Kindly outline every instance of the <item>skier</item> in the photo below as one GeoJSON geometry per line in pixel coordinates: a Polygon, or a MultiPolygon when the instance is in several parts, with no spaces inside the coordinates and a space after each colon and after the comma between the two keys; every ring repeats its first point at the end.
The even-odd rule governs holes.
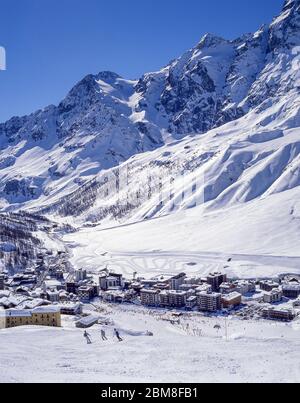
{"type": "Polygon", "coordinates": [[[107,339],[105,331],[102,329],[101,332],[101,337],[103,341],[107,341],[109,339],[107,339]]]}
{"type": "Polygon", "coordinates": [[[86,339],[87,343],[88,344],[92,344],[91,337],[89,333],[88,334],[86,330],[84,333],[84,338],[86,339]]]}
{"type": "Polygon", "coordinates": [[[115,335],[119,342],[122,342],[123,340],[120,336],[119,331],[116,329],[114,329],[114,331],[115,335]]]}

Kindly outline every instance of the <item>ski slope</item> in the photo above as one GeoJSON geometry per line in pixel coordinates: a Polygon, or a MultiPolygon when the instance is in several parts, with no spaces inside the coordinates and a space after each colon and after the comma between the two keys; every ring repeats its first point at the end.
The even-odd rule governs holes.
{"type": "Polygon", "coordinates": [[[203,212],[201,206],[199,216],[194,209],[176,213],[168,216],[106,229],[101,226],[90,228],[84,228],[75,233],[65,235],[63,239],[70,250],[73,264],[77,267],[84,267],[96,271],[107,265],[111,268],[128,276],[137,271],[141,275],[149,276],[167,272],[177,272],[198,273],[204,275],[213,270],[225,268],[230,276],[244,278],[253,278],[270,277],[285,273],[300,273],[300,220],[297,215],[296,210],[291,214],[298,196],[298,188],[284,194],[280,193],[265,200],[259,200],[220,211],[203,212]],[[230,257],[233,262],[226,263],[230,257]],[[274,221],[274,210],[277,214],[274,221]]]}
{"type": "Polygon", "coordinates": [[[233,320],[229,321],[227,342],[225,336],[224,320],[196,317],[182,321],[182,325],[172,325],[138,308],[129,307],[121,310],[115,308],[109,315],[121,332],[124,342],[118,343],[113,337],[112,327],[105,328],[110,341],[103,343],[100,337],[100,326],[93,327],[89,332],[94,343],[88,347],[83,337],[83,331],[74,328],[72,323],[64,321],[65,327],[61,329],[39,328],[19,328],[0,331],[0,364],[1,382],[13,382],[104,383],[122,382],[131,384],[137,382],[227,382],[232,383],[247,382],[281,382],[298,383],[300,370],[300,323],[296,322],[292,325],[264,322],[246,322],[233,320]],[[140,335],[147,330],[153,332],[153,337],[140,335]],[[218,323],[222,329],[218,332],[214,327],[218,323]],[[190,329],[185,328],[189,322],[190,329]],[[134,313],[135,320],[131,321],[134,313]]]}

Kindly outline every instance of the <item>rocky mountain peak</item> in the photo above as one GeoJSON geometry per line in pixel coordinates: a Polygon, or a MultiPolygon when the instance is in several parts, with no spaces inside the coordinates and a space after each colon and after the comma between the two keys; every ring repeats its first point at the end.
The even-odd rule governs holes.
{"type": "Polygon", "coordinates": [[[116,73],[109,71],[103,71],[99,73],[95,76],[96,81],[97,80],[100,80],[109,84],[113,84],[117,81],[116,80],[123,78],[116,73]]]}
{"type": "Polygon", "coordinates": [[[285,49],[291,49],[296,46],[300,46],[300,0],[287,0],[284,4],[283,9],[279,16],[275,18],[270,26],[270,51],[278,50],[280,48],[285,47],[285,49]]]}
{"type": "Polygon", "coordinates": [[[220,44],[228,42],[228,41],[223,38],[213,34],[209,33],[206,33],[202,38],[196,48],[200,50],[201,49],[206,48],[213,47],[220,44]]]}
{"type": "Polygon", "coordinates": [[[300,3],[300,0],[285,0],[284,6],[283,7],[283,11],[289,10],[292,9],[298,5],[299,7],[300,3]]]}

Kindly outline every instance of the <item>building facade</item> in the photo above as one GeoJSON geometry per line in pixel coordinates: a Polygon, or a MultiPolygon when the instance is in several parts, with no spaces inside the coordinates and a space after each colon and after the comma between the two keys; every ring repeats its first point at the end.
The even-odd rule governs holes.
{"type": "Polygon", "coordinates": [[[200,311],[209,312],[215,312],[221,309],[222,306],[221,301],[221,295],[220,293],[208,292],[202,292],[197,296],[197,301],[198,307],[200,311]]]}
{"type": "Polygon", "coordinates": [[[210,286],[211,284],[212,289],[214,292],[218,292],[222,283],[226,283],[227,281],[227,275],[219,272],[213,272],[215,273],[210,273],[208,277],[207,278],[207,282],[210,286]]]}
{"type": "Polygon", "coordinates": [[[0,290],[4,290],[4,284],[5,278],[3,274],[0,274],[0,290]]]}
{"type": "Polygon", "coordinates": [[[284,296],[291,299],[297,299],[300,295],[300,284],[298,283],[286,283],[288,284],[284,284],[282,288],[284,296]]]}
{"type": "Polygon", "coordinates": [[[263,317],[266,319],[282,321],[291,321],[295,319],[295,313],[293,310],[289,309],[283,309],[271,307],[272,308],[265,308],[263,311],[263,317]]]}
{"type": "Polygon", "coordinates": [[[32,310],[26,310],[10,309],[5,311],[1,311],[0,314],[2,318],[1,323],[4,328],[10,328],[22,326],[38,326],[57,327],[61,327],[61,318],[60,307],[39,307],[32,310]]]}
{"type": "Polygon", "coordinates": [[[279,285],[279,284],[273,281],[269,280],[262,280],[264,281],[260,281],[259,285],[261,290],[268,292],[272,291],[273,289],[277,289],[279,285]]]}
{"type": "Polygon", "coordinates": [[[181,308],[185,307],[187,298],[187,293],[183,291],[169,290],[164,290],[159,293],[159,304],[161,307],[180,308],[181,308]]]}
{"type": "Polygon", "coordinates": [[[147,289],[142,289],[140,293],[142,306],[143,305],[146,306],[158,306],[159,304],[159,296],[160,292],[159,290],[147,289]]]}
{"type": "Polygon", "coordinates": [[[231,292],[233,293],[227,294],[222,296],[222,304],[225,309],[226,307],[226,309],[235,307],[241,305],[242,301],[242,296],[240,293],[236,292],[231,292]]]}
{"type": "Polygon", "coordinates": [[[273,289],[273,290],[269,292],[265,292],[264,295],[264,301],[265,303],[269,303],[271,304],[276,303],[281,301],[283,296],[283,292],[279,289],[273,289]]]}

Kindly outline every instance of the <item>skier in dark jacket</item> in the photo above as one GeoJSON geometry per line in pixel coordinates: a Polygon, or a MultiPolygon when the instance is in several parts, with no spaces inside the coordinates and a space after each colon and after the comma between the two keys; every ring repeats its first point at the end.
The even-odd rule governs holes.
{"type": "Polygon", "coordinates": [[[120,334],[118,330],[116,329],[114,329],[114,331],[115,335],[119,342],[122,342],[123,340],[120,336],[120,334]]]}
{"type": "Polygon", "coordinates": [[[92,344],[91,337],[89,333],[88,334],[86,330],[84,333],[84,338],[86,339],[87,343],[88,344],[92,344]]]}
{"type": "Polygon", "coordinates": [[[107,339],[105,331],[102,329],[101,332],[101,337],[103,341],[107,341],[109,339],[107,339]]]}

